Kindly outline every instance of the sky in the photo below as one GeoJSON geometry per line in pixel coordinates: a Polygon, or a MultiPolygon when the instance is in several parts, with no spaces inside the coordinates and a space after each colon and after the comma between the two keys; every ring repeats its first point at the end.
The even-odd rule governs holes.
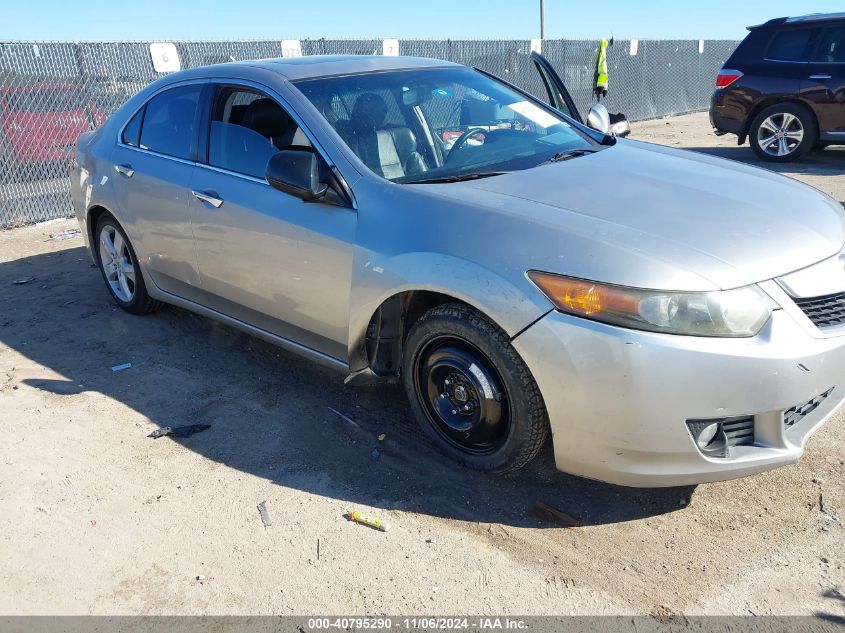
{"type": "MultiPolygon", "coordinates": [[[[126,40],[351,38],[360,37],[390,38],[523,39],[539,37],[539,0],[154,0],[132,1],[97,0],[3,0],[0,40],[126,40]]],[[[845,10],[842,0],[596,0],[545,0],[546,38],[595,38],[613,36],[622,39],[741,39],[746,33],[745,27],[775,17],[845,10]]]]}

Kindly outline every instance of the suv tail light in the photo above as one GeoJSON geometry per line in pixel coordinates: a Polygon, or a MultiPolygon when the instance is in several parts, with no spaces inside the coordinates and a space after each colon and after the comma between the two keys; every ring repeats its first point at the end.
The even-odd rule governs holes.
{"type": "Polygon", "coordinates": [[[743,76],[742,71],[727,69],[721,69],[718,74],[716,80],[716,88],[722,88],[727,87],[743,76]]]}

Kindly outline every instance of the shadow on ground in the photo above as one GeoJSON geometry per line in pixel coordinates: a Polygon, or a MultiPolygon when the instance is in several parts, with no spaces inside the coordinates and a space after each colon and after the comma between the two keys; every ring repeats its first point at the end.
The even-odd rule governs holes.
{"type": "MultiPolygon", "coordinates": [[[[64,377],[47,380],[23,376],[23,384],[59,395],[96,391],[128,406],[161,427],[198,423],[212,424],[208,431],[183,439],[161,438],[149,442],[177,441],[206,458],[284,486],[363,505],[395,509],[476,522],[555,527],[526,516],[537,500],[582,519],[584,525],[622,522],[679,510],[688,503],[693,487],[646,490],[622,488],[565,475],[555,470],[549,445],[529,469],[513,477],[499,477],[468,471],[443,458],[419,432],[398,386],[351,388],[342,385],[343,376],[213,321],[176,308],[165,308],[152,316],[136,317],[114,307],[84,248],[79,247],[0,264],[0,342],[64,377]],[[110,367],[129,362],[133,368],[115,374],[110,367]],[[354,419],[354,424],[331,412],[330,407],[354,419]],[[33,279],[24,285],[12,285],[19,279],[33,279]]],[[[155,427],[142,428],[127,422],[126,433],[151,432],[155,427]]]]}

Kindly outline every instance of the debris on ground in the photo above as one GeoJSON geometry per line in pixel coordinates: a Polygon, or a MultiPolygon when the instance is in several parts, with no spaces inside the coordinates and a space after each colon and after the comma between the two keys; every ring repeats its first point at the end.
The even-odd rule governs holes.
{"type": "Polygon", "coordinates": [[[35,280],[37,278],[35,277],[32,277],[28,278],[24,278],[12,281],[12,285],[22,285],[27,284],[35,280]]]}
{"type": "Polygon", "coordinates": [[[819,493],[819,503],[820,511],[823,513],[827,514],[827,506],[825,497],[823,493],[819,493]]]}
{"type": "Polygon", "coordinates": [[[167,436],[187,437],[199,432],[200,432],[212,427],[208,424],[195,424],[176,427],[163,427],[155,430],[147,436],[155,439],[160,437],[167,436]]]}
{"type": "Polygon", "coordinates": [[[378,441],[383,441],[386,439],[386,435],[387,434],[383,433],[379,435],[378,436],[378,441]]]}
{"type": "Polygon", "coordinates": [[[72,229],[68,229],[56,234],[50,236],[52,240],[61,241],[83,236],[80,228],[74,228],[72,229]]]}
{"type": "Polygon", "coordinates": [[[429,538],[424,541],[428,544],[433,544],[435,543],[434,539],[430,538],[429,538]]]}
{"type": "Polygon", "coordinates": [[[389,524],[381,520],[361,513],[357,511],[349,511],[346,516],[347,519],[373,528],[386,533],[390,528],[389,524]]]}
{"type": "Polygon", "coordinates": [[[196,576],[196,580],[202,583],[206,580],[206,576],[201,574],[196,576]]]}
{"type": "Polygon", "coordinates": [[[319,562],[320,558],[320,540],[318,537],[316,545],[316,551],[317,559],[319,562]]]}
{"type": "Polygon", "coordinates": [[[128,369],[132,367],[132,363],[123,363],[125,364],[121,364],[114,366],[110,369],[114,372],[119,372],[128,369]]]}
{"type": "Polygon", "coordinates": [[[360,426],[350,417],[331,407],[328,407],[329,410],[336,415],[348,423],[356,427],[360,428],[360,426]]]}
{"type": "Polygon", "coordinates": [[[370,455],[370,456],[373,461],[377,461],[379,458],[381,454],[380,450],[378,448],[374,448],[370,455]]]}
{"type": "Polygon", "coordinates": [[[546,504],[541,501],[537,501],[532,509],[529,511],[528,516],[534,518],[544,521],[558,524],[564,527],[580,527],[581,523],[581,519],[570,515],[546,504]]]}
{"type": "Polygon", "coordinates": [[[269,515],[268,511],[266,507],[266,501],[262,501],[262,502],[258,504],[257,508],[259,512],[264,527],[268,527],[272,525],[272,521],[269,515]]]}

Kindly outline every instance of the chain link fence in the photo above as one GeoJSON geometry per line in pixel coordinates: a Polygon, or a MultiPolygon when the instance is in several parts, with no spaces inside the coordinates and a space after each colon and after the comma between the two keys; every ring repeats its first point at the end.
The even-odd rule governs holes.
{"type": "MultiPolygon", "coordinates": [[[[78,135],[101,125],[124,100],[163,74],[157,71],[150,42],[0,42],[0,227],[8,227],[71,215],[68,173],[78,135]]],[[[545,100],[544,86],[529,57],[532,47],[539,46],[567,86],[583,116],[594,101],[592,90],[599,42],[584,40],[389,40],[372,39],[346,40],[315,39],[296,41],[197,41],[172,43],[178,59],[165,60],[183,69],[232,61],[280,57],[284,55],[353,54],[398,54],[446,59],[487,70],[545,100]]],[[[603,100],[611,112],[623,112],[633,121],[707,109],[716,73],[739,42],[706,40],[617,41],[608,49],[609,95],[603,100]]]]}

